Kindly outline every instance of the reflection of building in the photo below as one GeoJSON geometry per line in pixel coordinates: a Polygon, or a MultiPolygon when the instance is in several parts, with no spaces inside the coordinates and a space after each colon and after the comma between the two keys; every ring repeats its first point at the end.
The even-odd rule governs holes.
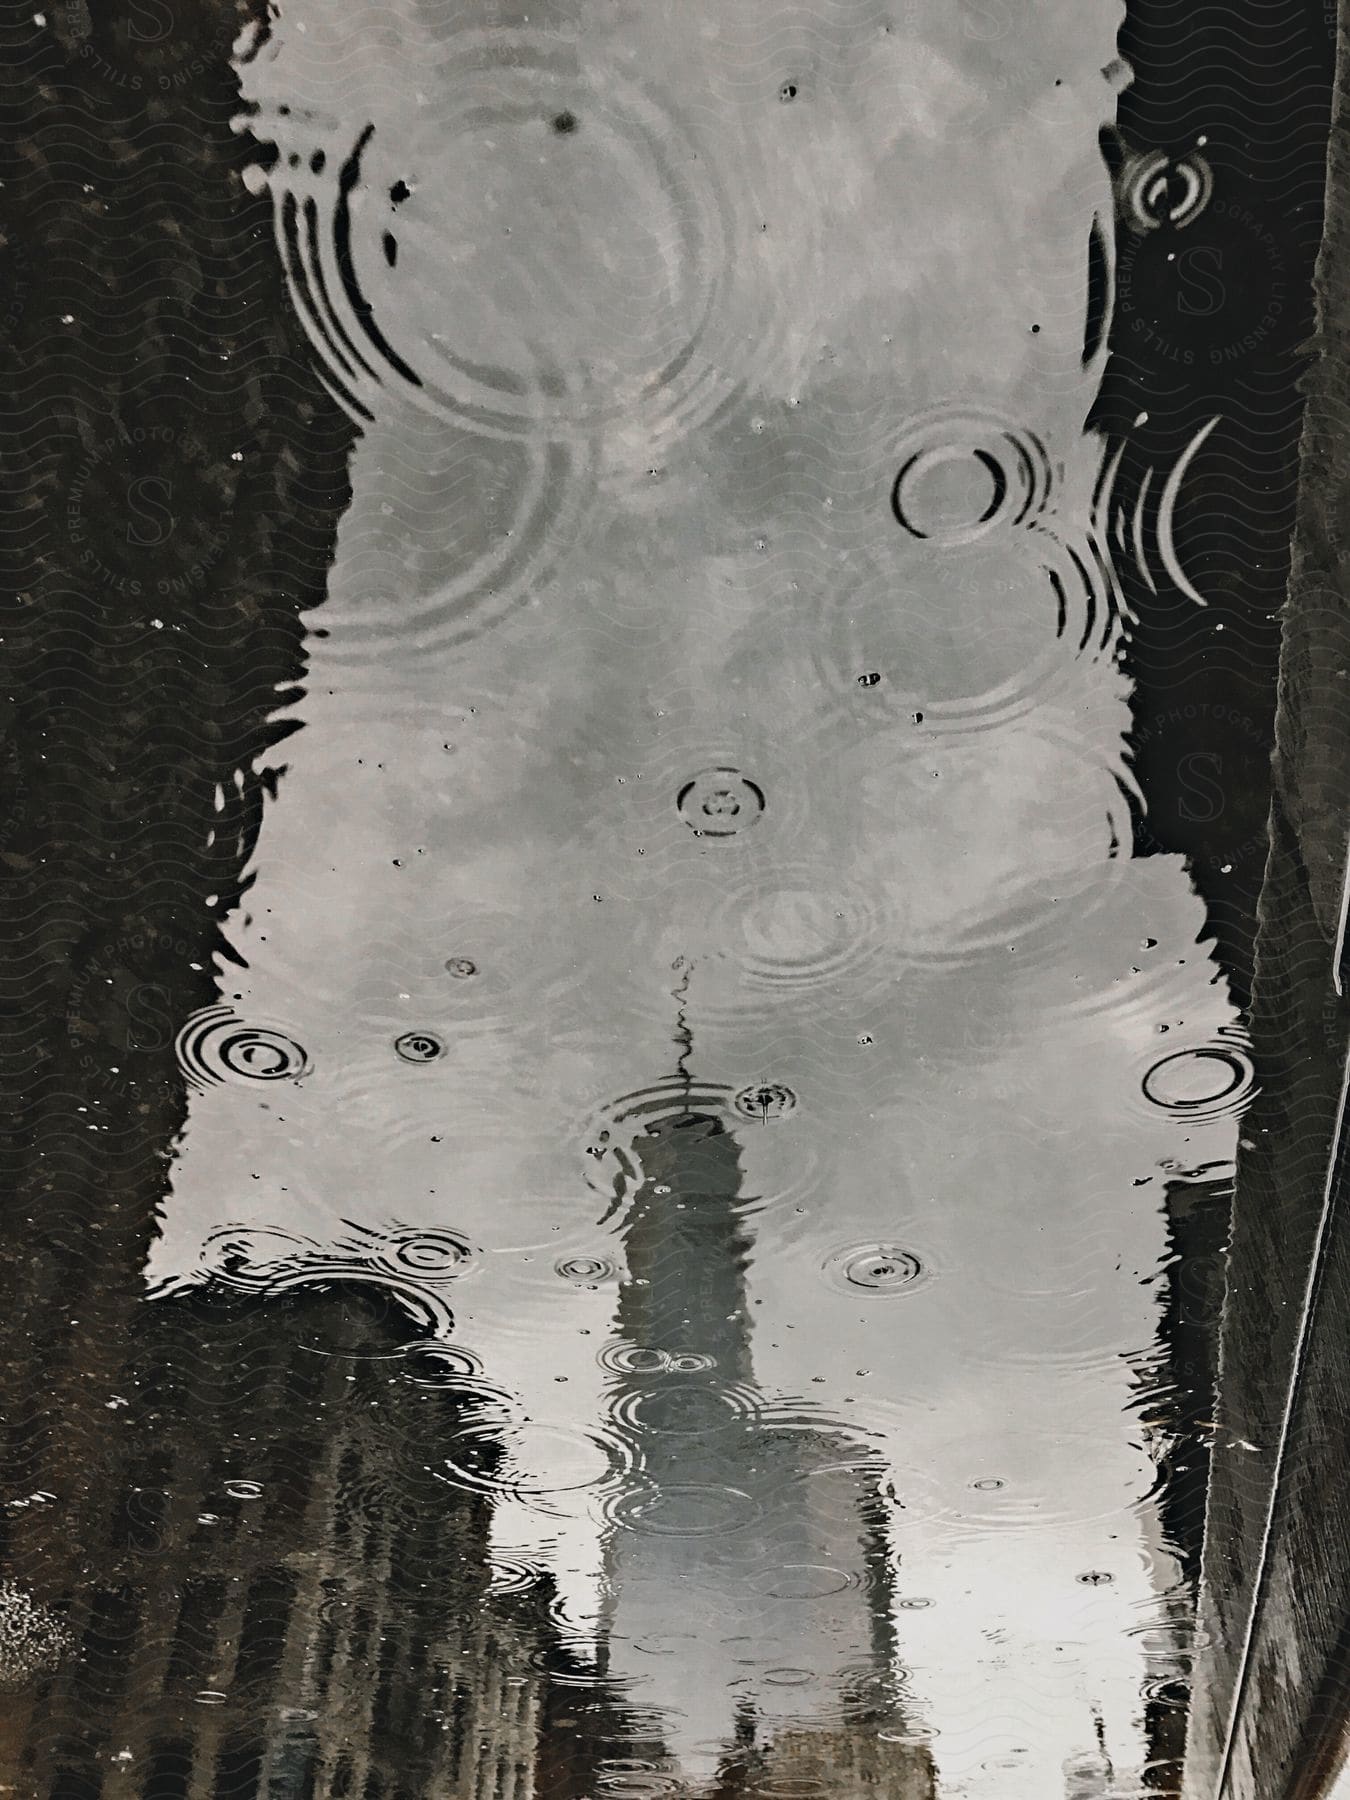
{"type": "Polygon", "coordinates": [[[829,1729],[813,1731],[784,1731],[764,1750],[748,1755],[736,1771],[734,1779],[719,1785],[719,1796],[784,1800],[790,1796],[822,1795],[832,1800],[933,1800],[937,1790],[929,1751],[919,1745],[903,1745],[866,1730],[829,1729]]]}
{"type": "Polygon", "coordinates": [[[647,1697],[672,1777],[725,1795],[816,1791],[929,1800],[935,1789],[929,1752],[904,1734],[892,1682],[890,1575],[871,1453],[836,1426],[801,1407],[767,1409],[753,1387],[751,1316],[744,1278],[753,1243],[736,1142],[717,1116],[690,1113],[649,1129],[641,1142],[642,1181],[624,1223],[627,1275],[618,1306],[619,1365],[612,1415],[642,1475],[609,1550],[608,1670],[635,1697],[647,1697]]]}
{"type": "Polygon", "coordinates": [[[1225,1290],[1225,1261],[1233,1192],[1232,1176],[1197,1174],[1166,1183],[1165,1204],[1170,1248],[1157,1353],[1148,1360],[1139,1395],[1141,1420],[1158,1434],[1161,1458],[1155,1510],[1163,1539],[1157,1577],[1162,1588],[1168,1563],[1179,1577],[1168,1594],[1176,1629],[1170,1652],[1154,1664],[1143,1716],[1150,1755],[1143,1782],[1150,1792],[1174,1793],[1180,1790],[1189,1705],[1192,1627],[1197,1602],[1218,1379],[1218,1330],[1225,1290]]]}
{"type": "Polygon", "coordinates": [[[459,1397],[412,1384],[397,1346],[408,1331],[365,1294],[352,1290],[267,1299],[217,1291],[143,1306],[119,1385],[128,1403],[109,1416],[115,1443],[101,1472],[97,1541],[86,1544],[86,1575],[60,1597],[74,1651],[8,1699],[11,1723],[0,1744],[0,1791],[47,1800],[214,1800],[216,1794],[274,1800],[442,1800],[442,1795],[517,1800],[534,1792],[543,1733],[558,1795],[587,1791],[579,1714],[604,1711],[603,1693],[550,1691],[546,1610],[537,1597],[492,1595],[485,1553],[489,1502],[449,1486],[436,1471],[438,1437],[453,1428],[459,1397]]]}

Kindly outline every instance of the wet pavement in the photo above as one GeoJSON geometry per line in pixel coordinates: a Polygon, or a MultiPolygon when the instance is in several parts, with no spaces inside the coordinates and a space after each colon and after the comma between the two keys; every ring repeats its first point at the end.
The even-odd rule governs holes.
{"type": "Polygon", "coordinates": [[[1277,636],[1297,440],[1293,347],[1308,333],[1327,43],[1291,38],[1304,111],[1240,145],[1226,104],[1206,101],[1209,130],[1144,129],[1170,81],[1142,11],[1043,5],[1005,29],[978,7],[484,8],[469,16],[404,1],[339,13],[318,4],[147,39],[38,18],[34,81],[82,118],[19,134],[30,165],[65,131],[75,174],[37,189],[51,243],[33,393],[13,624],[29,730],[11,737],[16,1106],[7,1641],[0,1791],[51,1797],[709,1794],[1100,1797],[1176,1792],[1193,1668],[1227,1629],[1194,1623],[1229,1205],[1241,1120],[1278,1068],[1247,1035],[1277,636]],[[1180,330],[1208,332],[1199,371],[1136,328],[1163,281],[1180,330]],[[92,306],[82,231],[128,342],[92,306]],[[161,251],[119,268],[154,218],[161,251]],[[1229,507],[1230,468],[1264,503],[1229,507]],[[1228,267],[1208,313],[1191,285],[1228,267]]]}

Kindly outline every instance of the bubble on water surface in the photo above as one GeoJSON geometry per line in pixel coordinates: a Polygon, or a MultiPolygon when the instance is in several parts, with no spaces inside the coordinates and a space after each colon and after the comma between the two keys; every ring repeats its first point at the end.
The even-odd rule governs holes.
{"type": "Polygon", "coordinates": [[[444,1044],[435,1034],[425,1031],[412,1031],[403,1034],[396,1039],[394,1045],[396,1053],[402,1061],[413,1064],[425,1064],[436,1060],[443,1054],[444,1044]]]}
{"type": "Polygon", "coordinates": [[[229,1081],[266,1082],[301,1079],[311,1068],[303,1047],[280,1028],[247,1024],[226,1005],[216,1005],[192,1014],[176,1036],[175,1049],[180,1068],[195,1087],[203,1088],[229,1081]]]}

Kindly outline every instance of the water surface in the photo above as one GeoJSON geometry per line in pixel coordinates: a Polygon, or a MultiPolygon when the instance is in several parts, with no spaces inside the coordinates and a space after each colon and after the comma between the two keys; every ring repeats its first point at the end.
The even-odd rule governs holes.
{"type": "MultiPolygon", "coordinates": [[[[326,384],[360,429],[327,602],[310,616],[306,686],[209,1008],[178,1037],[193,1096],[150,1271],[161,1296],[205,1284],[265,1295],[359,1282],[392,1295],[407,1315],[399,1378],[450,1392],[458,1409],[427,1464],[447,1494],[488,1496],[495,1579],[546,1592],[572,1684],[619,1696],[630,1737],[599,1756],[597,1789],[647,1794],[741,1778],[783,1795],[852,1790],[873,1758],[897,1795],[1100,1796],[1156,1791],[1146,1709],[1186,1690],[1192,1601],[1156,1503],[1170,1442],[1156,1397],[1170,1183],[1224,1176],[1253,1076],[1182,858],[1129,855],[1142,803],[1127,760],[1126,617],[1115,562],[1136,548],[1112,503],[1118,446],[1085,426],[1102,375],[1116,207],[1143,233],[1206,203],[1203,145],[1178,167],[1128,161],[1114,187],[1097,139],[1130,75],[1115,56],[1118,7],[1042,4],[1011,25],[975,4],[833,5],[450,7],[402,3],[342,12],[302,3],[236,48],[292,294],[326,384]]],[[[1153,553],[1188,608],[1206,603],[1170,539],[1177,494],[1206,426],[1158,478],[1153,553]]]]}

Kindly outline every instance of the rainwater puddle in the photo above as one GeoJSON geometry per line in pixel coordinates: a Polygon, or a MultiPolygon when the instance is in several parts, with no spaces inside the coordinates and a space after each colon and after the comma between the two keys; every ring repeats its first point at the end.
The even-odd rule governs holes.
{"type": "MultiPolygon", "coordinates": [[[[599,1788],[706,1788],[752,1746],[765,1778],[847,1785],[838,1765],[873,1760],[904,1793],[1039,1800],[1100,1743],[1121,1794],[1144,1779],[1145,1625],[1167,1639],[1180,1574],[1152,1503],[1163,1445],[1138,1424],[1139,1362],[1156,1342],[1168,1237],[1157,1172],[1170,1156],[1221,1166],[1233,1157],[1246,1066],[1232,1001],[1201,936],[1205,914],[1180,858],[1131,862],[1123,603],[1109,544],[1111,445],[1084,426],[1103,368],[1083,347],[1091,232],[1114,204],[1096,133],[1113,118],[1115,8],[1041,6],[993,56],[960,7],[905,16],[862,0],[824,21],[783,7],[609,15],[587,7],[475,22],[430,10],[289,11],[241,71],[255,131],[279,148],[267,183],[294,301],[327,385],[360,426],[334,565],[284,780],[266,815],[217,1010],[182,1037],[195,1093],[152,1268],[161,1284],[268,1282],[237,1228],[300,1232],[271,1281],[373,1279],[472,1365],[457,1426],[423,1445],[438,1482],[486,1497],[496,1586],[526,1566],[565,1622],[569,1654],[650,1719],[657,1754],[603,1757],[599,1788]]],[[[1191,179],[1138,170],[1129,202],[1148,220],[1205,204],[1200,154],[1191,179]]]]}
{"type": "MultiPolygon", "coordinates": [[[[277,703],[292,721],[212,970],[216,995],[175,1021],[172,1048],[188,1096],[149,1259],[146,1430],[127,1542],[195,1545],[192,1589],[163,1600],[164,1727],[102,1794],[184,1796],[199,1739],[243,1795],[740,1795],[1109,1800],[1164,1791],[1195,1649],[1190,1555],[1167,1499],[1179,1434],[1164,1315],[1177,1258],[1175,1192],[1227,1193],[1242,1112],[1258,1085],[1236,996],[1184,857],[1136,853],[1149,805],[1134,762],[1130,645],[1141,581],[1188,621],[1208,602],[1177,521],[1213,422],[1200,417],[1136,496],[1120,472],[1140,440],[1094,419],[1126,284],[1118,246],[1191,229],[1223,187],[1202,141],[1102,156],[1125,87],[1117,5],[1049,0],[1008,19],[962,0],[610,7],[577,0],[472,8],[295,0],[235,44],[246,190],[268,200],[287,294],[321,383],[356,432],[325,602],[306,615],[304,688],[277,703]]],[[[133,1628],[108,1601],[107,1655],[133,1628]]]]}

